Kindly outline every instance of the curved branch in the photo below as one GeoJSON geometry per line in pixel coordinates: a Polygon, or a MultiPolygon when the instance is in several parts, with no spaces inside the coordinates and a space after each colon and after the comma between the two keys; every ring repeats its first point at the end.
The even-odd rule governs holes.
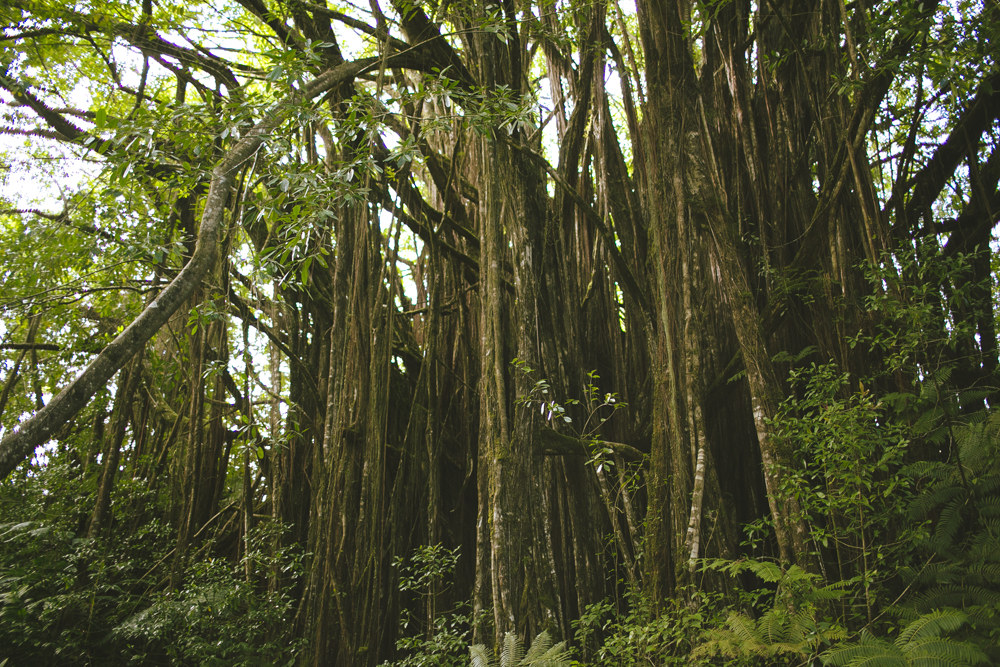
{"type": "MultiPolygon", "coordinates": [[[[538,430],[537,434],[541,452],[545,455],[557,455],[590,456],[589,443],[579,438],[560,433],[550,428],[545,427],[538,430]]],[[[627,460],[633,462],[645,462],[646,456],[643,452],[628,444],[598,440],[594,444],[610,449],[627,460]]]]}
{"type": "Polygon", "coordinates": [[[0,86],[10,92],[16,102],[29,107],[44,120],[60,135],[70,141],[78,141],[82,138],[89,136],[85,131],[69,121],[61,114],[51,108],[24,86],[10,77],[5,66],[0,71],[0,86]]]}
{"type": "Polygon", "coordinates": [[[343,13],[303,0],[299,0],[287,3],[290,8],[299,8],[304,9],[316,15],[335,20],[377,39],[387,39],[390,46],[398,51],[409,49],[411,45],[390,35],[386,36],[376,28],[360,20],[343,13]]]}
{"type": "Polygon", "coordinates": [[[0,135],[21,136],[26,136],[37,137],[61,141],[65,139],[60,133],[53,131],[41,129],[23,129],[4,126],[0,126],[0,135]]]}
{"type": "MultiPolygon", "coordinates": [[[[896,227],[903,232],[910,231],[906,225],[916,226],[912,223],[927,207],[937,199],[946,184],[967,155],[974,154],[983,134],[1000,115],[1000,71],[996,71],[981,83],[974,99],[955,124],[949,136],[938,147],[929,160],[907,185],[904,191],[913,193],[905,208],[903,219],[895,222],[896,227]]],[[[882,209],[886,214],[896,206],[898,197],[894,194],[882,209]]]]}
{"type": "Polygon", "coordinates": [[[4,479],[40,445],[47,441],[55,431],[75,416],[98,390],[148,342],[191,295],[215,261],[220,229],[237,173],[285,118],[294,105],[315,97],[353,78],[379,64],[379,58],[368,58],[347,63],[326,71],[297,92],[273,106],[259,123],[226,154],[213,172],[212,180],[205,204],[195,250],[187,264],[159,295],[130,325],[107,346],[90,365],[43,408],[0,441],[0,479],[4,479]]]}

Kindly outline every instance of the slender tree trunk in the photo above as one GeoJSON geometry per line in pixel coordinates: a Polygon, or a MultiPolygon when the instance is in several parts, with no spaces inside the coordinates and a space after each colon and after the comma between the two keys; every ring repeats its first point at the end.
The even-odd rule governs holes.
{"type": "Polygon", "coordinates": [[[128,425],[132,417],[132,406],[142,375],[142,354],[141,351],[119,375],[118,390],[112,415],[112,427],[107,439],[103,454],[103,467],[98,486],[95,504],[88,526],[87,537],[93,539],[99,536],[104,529],[111,503],[111,496],[119,466],[121,448],[126,436],[128,425]]]}

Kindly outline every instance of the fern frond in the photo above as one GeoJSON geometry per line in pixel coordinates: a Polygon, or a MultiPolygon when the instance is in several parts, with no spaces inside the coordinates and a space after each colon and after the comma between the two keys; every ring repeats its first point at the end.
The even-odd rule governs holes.
{"type": "Polygon", "coordinates": [[[833,642],[846,639],[847,633],[843,626],[837,625],[821,628],[815,618],[815,610],[803,610],[790,617],[785,634],[787,642],[795,645],[802,649],[808,648],[812,649],[824,644],[829,645],[833,642]]]}
{"type": "Polygon", "coordinates": [[[769,645],[770,654],[775,656],[780,655],[795,655],[804,656],[806,653],[805,647],[801,643],[789,642],[781,642],[769,645]]]}
{"type": "MultiPolygon", "coordinates": [[[[543,652],[540,651],[533,656],[531,649],[520,665],[539,667],[566,667],[570,662],[570,652],[566,649],[565,642],[561,642],[551,646],[543,652]]],[[[536,644],[532,644],[532,650],[534,650],[536,644]]]]}
{"type": "Polygon", "coordinates": [[[929,637],[910,643],[903,651],[910,663],[928,667],[955,667],[965,665],[973,665],[988,662],[988,657],[977,647],[969,643],[956,641],[948,638],[934,637],[929,637]]]}
{"type": "Polygon", "coordinates": [[[495,667],[491,663],[490,656],[484,644],[478,644],[476,645],[470,646],[470,663],[471,667],[495,667]]]}
{"type": "Polygon", "coordinates": [[[747,561],[748,569],[765,582],[772,583],[779,582],[785,575],[781,568],[775,563],[768,561],[747,561]]]}
{"type": "Polygon", "coordinates": [[[962,609],[973,606],[1000,605],[1000,592],[980,586],[968,584],[947,584],[945,585],[937,586],[913,596],[912,604],[914,608],[923,613],[928,613],[933,610],[948,607],[962,609]]]}
{"type": "Polygon", "coordinates": [[[962,463],[975,473],[984,470],[993,457],[994,451],[992,439],[988,436],[983,428],[973,426],[955,429],[956,439],[958,443],[958,450],[962,463]]]}
{"type": "Polygon", "coordinates": [[[975,495],[979,498],[985,497],[992,494],[996,494],[1000,489],[1000,475],[992,474],[980,478],[972,483],[972,489],[975,495]]]}
{"type": "Polygon", "coordinates": [[[729,659],[736,659],[741,655],[740,642],[736,640],[732,631],[726,628],[717,628],[705,633],[704,637],[706,641],[695,648],[690,655],[694,659],[721,655],[729,659]]]}
{"type": "Polygon", "coordinates": [[[995,607],[987,606],[976,606],[965,610],[968,614],[970,619],[969,623],[978,631],[985,636],[996,636],[1000,633],[994,632],[1000,629],[1000,616],[997,615],[995,607]]]}
{"type": "Polygon", "coordinates": [[[904,576],[904,581],[908,584],[923,587],[948,584],[960,581],[966,576],[966,570],[961,563],[954,561],[939,561],[924,565],[919,571],[909,570],[910,577],[904,576]]]}
{"type": "Polygon", "coordinates": [[[785,637],[787,641],[803,645],[816,629],[816,623],[811,613],[804,611],[800,611],[790,617],[785,633],[785,637]]]}
{"type": "Polygon", "coordinates": [[[547,631],[541,631],[535,638],[525,656],[524,662],[528,663],[548,651],[552,646],[552,639],[547,631]]]}
{"type": "Polygon", "coordinates": [[[910,667],[905,657],[899,649],[890,643],[863,635],[859,641],[839,646],[823,653],[821,657],[825,665],[832,665],[836,667],[910,667]]]}
{"type": "Polygon", "coordinates": [[[995,562],[1000,562],[1000,552],[997,548],[1000,543],[1000,519],[988,518],[980,520],[981,532],[974,538],[973,545],[981,544],[993,550],[987,554],[983,554],[987,560],[995,562]]]}
{"type": "Polygon", "coordinates": [[[841,581],[810,592],[806,597],[809,602],[813,602],[838,599],[842,598],[848,592],[843,586],[850,585],[854,582],[848,581],[841,581]]]}
{"type": "Polygon", "coordinates": [[[902,468],[900,473],[905,476],[916,479],[928,478],[936,480],[942,480],[947,478],[952,471],[952,467],[948,464],[938,461],[917,461],[902,468]]]}
{"type": "Polygon", "coordinates": [[[901,631],[895,645],[905,651],[910,643],[928,637],[938,637],[944,632],[952,632],[960,628],[967,622],[968,616],[963,612],[956,609],[939,609],[924,615],[908,625],[901,631]]]}
{"type": "Polygon", "coordinates": [[[959,498],[964,498],[964,489],[958,484],[950,484],[943,482],[935,488],[924,492],[911,503],[908,513],[910,519],[918,521],[925,519],[942,506],[959,498]]]}
{"type": "Polygon", "coordinates": [[[751,618],[741,613],[731,613],[727,619],[727,624],[735,637],[742,643],[753,643],[757,641],[757,630],[755,621],[751,618]]]}
{"type": "Polygon", "coordinates": [[[963,521],[962,511],[965,506],[964,492],[961,497],[956,497],[951,501],[941,510],[940,517],[935,527],[934,542],[942,548],[947,548],[954,543],[963,521]]]}
{"type": "Polygon", "coordinates": [[[994,496],[982,498],[977,501],[977,507],[982,517],[989,518],[1000,518],[1000,497],[994,496]]]}
{"type": "Polygon", "coordinates": [[[523,660],[524,654],[523,644],[514,632],[507,632],[504,636],[502,643],[500,658],[500,667],[515,667],[523,660]]]}
{"type": "MultiPolygon", "coordinates": [[[[990,389],[974,388],[970,388],[959,393],[959,404],[963,409],[971,405],[980,404],[992,394],[994,390],[990,389]]],[[[968,414],[962,417],[968,424],[977,425],[986,424],[989,413],[983,409],[968,414]]]]}
{"type": "Polygon", "coordinates": [[[765,613],[762,618],[758,621],[756,634],[762,644],[771,645],[782,642],[786,639],[786,623],[788,619],[787,614],[776,609],[772,609],[765,613]]]}
{"type": "Polygon", "coordinates": [[[928,436],[937,426],[939,422],[945,415],[945,411],[938,406],[924,412],[911,427],[914,434],[918,436],[928,436]]]}
{"type": "Polygon", "coordinates": [[[563,641],[553,646],[551,636],[544,630],[536,636],[526,655],[522,640],[513,632],[506,632],[500,643],[500,652],[499,659],[490,655],[483,644],[470,646],[471,667],[567,667],[570,663],[570,654],[563,641]]]}

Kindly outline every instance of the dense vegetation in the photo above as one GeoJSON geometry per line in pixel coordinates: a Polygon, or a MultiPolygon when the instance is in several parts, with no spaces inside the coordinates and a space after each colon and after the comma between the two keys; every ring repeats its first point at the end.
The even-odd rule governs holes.
{"type": "Polygon", "coordinates": [[[993,229],[1000,212],[1000,6],[994,1],[775,0],[466,2],[371,1],[368,7],[301,0],[219,0],[215,3],[7,0],[0,5],[0,529],[0,665],[363,665],[696,664],[966,665],[1000,663],[1000,398],[993,229]]]}

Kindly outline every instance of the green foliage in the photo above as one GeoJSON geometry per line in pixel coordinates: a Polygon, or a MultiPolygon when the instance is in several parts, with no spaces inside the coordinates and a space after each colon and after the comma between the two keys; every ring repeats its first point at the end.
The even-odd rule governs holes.
{"type": "MultiPolygon", "coordinates": [[[[777,498],[779,505],[797,504],[799,512],[789,517],[808,526],[815,561],[829,564],[826,574],[831,580],[851,583],[844,591],[862,599],[869,616],[887,579],[894,575],[893,564],[909,546],[899,535],[900,522],[912,497],[911,480],[899,474],[910,443],[910,432],[886,403],[879,400],[862,383],[851,393],[849,374],[839,372],[833,364],[812,365],[791,370],[792,395],[781,403],[777,416],[769,423],[777,447],[784,449],[795,464],[782,467],[777,498]]],[[[768,533],[770,517],[746,527],[753,547],[759,546],[759,538],[768,533]]]]}
{"type": "Polygon", "coordinates": [[[467,648],[472,637],[473,619],[468,603],[461,603],[448,610],[436,614],[432,606],[443,585],[453,574],[459,560],[459,549],[450,550],[439,544],[418,547],[409,559],[397,558],[393,564],[399,572],[399,589],[415,595],[414,606],[402,612],[400,622],[401,636],[396,643],[397,652],[403,655],[396,661],[384,663],[384,667],[459,667],[465,665],[467,648]],[[427,620],[424,613],[429,610],[431,618],[427,620]]]}
{"type": "Polygon", "coordinates": [[[472,645],[469,649],[471,667],[570,667],[570,655],[565,646],[565,642],[554,643],[546,630],[536,636],[529,649],[525,652],[522,640],[513,632],[506,632],[497,651],[491,654],[483,644],[472,645]]]}
{"type": "Polygon", "coordinates": [[[454,571],[459,559],[459,548],[450,551],[441,544],[418,547],[411,556],[408,563],[401,557],[395,559],[394,565],[399,571],[399,590],[431,594],[434,587],[447,579],[454,571]]]}
{"type": "MultiPolygon", "coordinates": [[[[533,381],[526,394],[519,397],[517,402],[525,408],[530,409],[537,405],[541,416],[552,425],[568,426],[587,445],[590,456],[587,463],[594,466],[598,473],[614,466],[612,458],[613,449],[602,442],[600,435],[601,426],[611,418],[617,411],[627,407],[627,404],[620,401],[617,393],[602,392],[596,383],[600,378],[595,369],[586,373],[587,381],[584,387],[584,401],[572,397],[560,403],[550,394],[551,387],[547,379],[543,378],[533,381]],[[574,410],[571,406],[581,406],[575,410],[583,416],[577,423],[582,423],[579,429],[572,427],[573,419],[568,412],[574,410]]],[[[513,367],[529,380],[535,371],[524,360],[515,358],[511,363],[513,367]]]]}
{"type": "Polygon", "coordinates": [[[966,614],[953,610],[941,610],[919,617],[901,630],[893,642],[873,636],[865,631],[857,641],[843,644],[824,653],[822,657],[824,664],[840,667],[906,667],[912,665],[931,667],[963,667],[989,662],[989,658],[973,644],[954,640],[941,635],[956,631],[968,621],[966,614]]]}
{"type": "Polygon", "coordinates": [[[464,608],[440,615],[433,619],[431,626],[426,634],[405,636],[397,640],[396,649],[403,653],[403,657],[396,661],[384,663],[385,667],[463,667],[466,663],[465,655],[471,638],[472,616],[468,613],[463,613],[464,608]]]}
{"type": "Polygon", "coordinates": [[[848,635],[840,622],[823,617],[829,602],[845,596],[845,581],[819,587],[819,577],[794,565],[784,569],[772,562],[747,559],[738,561],[712,560],[705,563],[707,569],[719,570],[735,576],[745,571],[751,572],[764,582],[776,586],[774,594],[765,600],[757,596],[753,600],[767,609],[757,618],[737,610],[729,610],[724,626],[710,629],[702,633],[702,643],[691,653],[694,658],[719,656],[743,664],[797,664],[815,659],[821,651],[848,635]]]}
{"type": "Polygon", "coordinates": [[[34,466],[0,485],[0,647],[13,664],[28,665],[57,663],[72,664],[86,657],[88,644],[118,620],[118,605],[129,605],[134,598],[133,584],[163,552],[163,540],[166,534],[161,523],[149,523],[115,546],[86,539],[83,533],[91,500],[80,470],[65,453],[51,452],[47,466],[34,466]]]}
{"type": "Polygon", "coordinates": [[[301,576],[303,555],[297,548],[280,549],[272,553],[269,548],[277,531],[266,524],[253,532],[247,541],[248,551],[235,565],[223,559],[210,558],[193,563],[189,570],[182,590],[157,593],[113,629],[110,636],[128,649],[131,664],[146,664],[152,657],[165,655],[171,664],[226,665],[292,665],[302,642],[291,638],[289,630],[295,606],[289,590],[268,593],[265,582],[269,573],[280,570],[286,573],[292,583],[301,576]]]}
{"type": "Polygon", "coordinates": [[[941,444],[952,450],[948,461],[921,461],[910,465],[903,471],[920,485],[921,491],[910,507],[908,518],[922,527],[915,535],[915,560],[900,569],[900,576],[909,593],[894,610],[902,619],[912,620],[940,609],[952,608],[965,613],[961,638],[979,647],[994,661],[1000,660],[997,639],[1000,635],[1000,466],[1000,412],[959,415],[945,410],[936,413],[933,419],[921,420],[921,431],[930,434],[941,433],[942,424],[946,426],[941,444]]]}
{"type": "MultiPolygon", "coordinates": [[[[250,535],[248,552],[237,561],[209,557],[193,562],[185,573],[183,589],[175,591],[162,590],[163,568],[177,539],[170,528],[153,514],[142,510],[157,500],[141,494],[134,484],[122,483],[116,491],[119,524],[132,526],[93,540],[84,537],[87,518],[93,506],[93,489],[70,453],[52,452],[47,465],[29,468],[30,474],[0,484],[0,647],[12,665],[138,664],[283,665],[293,660],[299,644],[289,636],[293,602],[289,589],[269,593],[266,578],[271,571],[284,571],[291,586],[302,573],[302,554],[297,548],[271,549],[279,527],[264,523],[250,535]]],[[[202,547],[210,555],[215,545],[210,541],[202,547]]]]}
{"type": "Polygon", "coordinates": [[[628,667],[651,664],[682,665],[692,664],[691,651],[707,628],[720,626],[724,620],[724,614],[719,608],[719,598],[694,590],[690,596],[696,604],[692,606],[682,599],[667,600],[659,607],[646,597],[637,592],[629,594],[625,611],[619,614],[611,600],[589,605],[579,620],[574,622],[575,639],[586,664],[628,667]]]}

